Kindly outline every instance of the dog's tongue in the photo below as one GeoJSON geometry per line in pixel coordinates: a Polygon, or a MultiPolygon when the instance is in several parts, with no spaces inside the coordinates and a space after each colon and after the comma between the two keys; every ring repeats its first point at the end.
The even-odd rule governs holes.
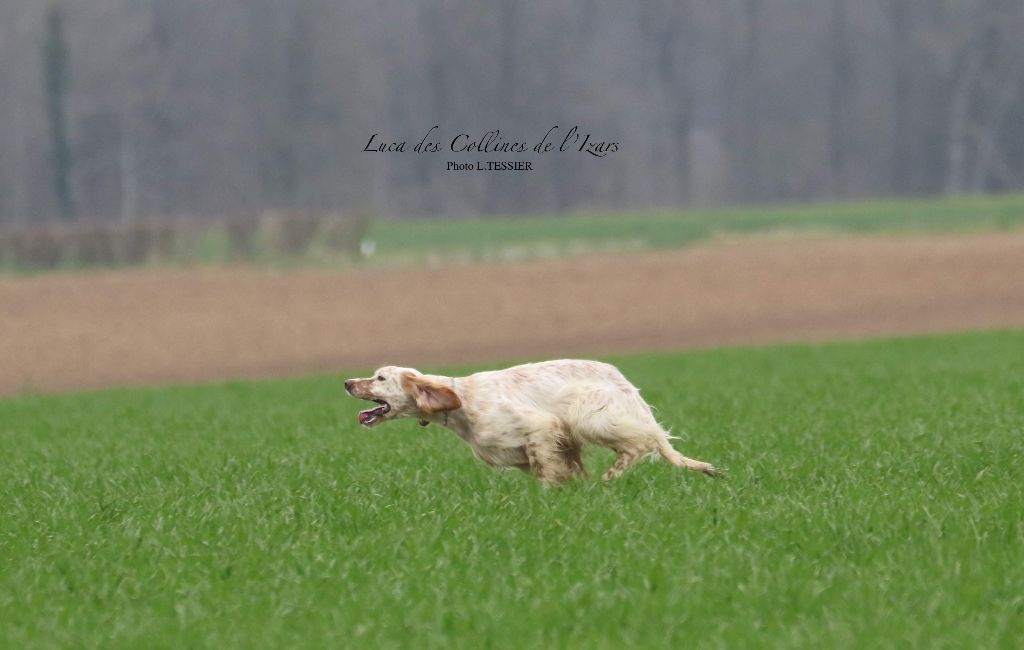
{"type": "Polygon", "coordinates": [[[388,412],[389,408],[386,404],[372,409],[360,411],[358,415],[360,425],[366,425],[371,424],[388,412]]]}

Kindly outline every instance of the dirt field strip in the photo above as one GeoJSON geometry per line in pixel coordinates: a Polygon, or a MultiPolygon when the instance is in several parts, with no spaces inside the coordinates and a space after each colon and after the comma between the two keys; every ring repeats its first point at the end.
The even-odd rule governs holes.
{"type": "Polygon", "coordinates": [[[138,270],[0,280],[0,394],[295,374],[338,369],[368,369],[386,363],[426,366],[516,358],[576,356],[725,344],[851,338],[983,328],[1024,327],[1024,232],[957,236],[771,240],[719,243],[692,249],[622,255],[600,255],[533,263],[440,268],[335,272],[305,271],[282,273],[249,269],[138,270]]]}

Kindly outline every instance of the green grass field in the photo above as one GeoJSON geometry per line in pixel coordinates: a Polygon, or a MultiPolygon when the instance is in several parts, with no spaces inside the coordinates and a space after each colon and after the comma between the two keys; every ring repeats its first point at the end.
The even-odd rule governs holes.
{"type": "MultiPolygon", "coordinates": [[[[406,422],[363,431],[356,426],[357,401],[343,397],[338,377],[12,399],[0,403],[0,648],[141,648],[712,647],[1017,647],[1024,636],[1024,331],[826,345],[720,350],[613,358],[682,437],[680,450],[729,468],[730,480],[719,481],[644,462],[616,483],[579,482],[561,490],[545,490],[525,475],[486,468],[451,433],[406,422]]],[[[603,471],[611,456],[599,450],[586,458],[592,474],[603,471]]]]}
{"type": "Polygon", "coordinates": [[[744,206],[703,210],[462,219],[429,219],[413,221],[377,221],[367,235],[378,244],[377,261],[381,263],[463,260],[467,261],[548,257],[600,250],[626,250],[681,247],[717,236],[743,236],[777,232],[841,234],[895,234],[1005,230],[1024,226],[1024,194],[993,195],[769,206],[744,206]]]}

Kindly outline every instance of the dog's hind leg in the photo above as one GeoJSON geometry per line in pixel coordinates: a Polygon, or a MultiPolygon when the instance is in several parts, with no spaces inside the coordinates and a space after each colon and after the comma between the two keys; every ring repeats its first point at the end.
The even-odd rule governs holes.
{"type": "Polygon", "coordinates": [[[706,474],[713,477],[720,477],[724,475],[709,463],[692,459],[682,455],[672,447],[665,435],[659,429],[659,433],[650,435],[651,444],[640,448],[634,447],[623,449],[614,449],[618,454],[618,458],[604,475],[604,480],[610,480],[617,477],[627,470],[639,460],[652,452],[656,452],[674,466],[688,469],[706,474]]]}
{"type": "Polygon", "coordinates": [[[721,472],[708,463],[686,457],[673,448],[665,431],[655,423],[646,423],[632,418],[624,417],[596,431],[590,431],[590,442],[613,449],[618,454],[618,458],[604,476],[605,481],[620,475],[645,456],[656,453],[674,466],[704,473],[710,476],[722,476],[721,472]]]}
{"type": "Polygon", "coordinates": [[[603,476],[603,480],[610,480],[618,477],[644,456],[643,451],[639,450],[631,449],[629,450],[616,450],[619,456],[616,460],[603,476]]]}
{"type": "Polygon", "coordinates": [[[604,476],[606,481],[620,475],[645,456],[656,453],[673,465],[715,476],[721,475],[711,464],[684,457],[670,445],[668,435],[655,419],[649,407],[635,391],[625,393],[601,386],[585,391],[577,389],[577,394],[570,396],[566,419],[575,435],[580,441],[612,449],[618,454],[618,458],[604,476]]]}

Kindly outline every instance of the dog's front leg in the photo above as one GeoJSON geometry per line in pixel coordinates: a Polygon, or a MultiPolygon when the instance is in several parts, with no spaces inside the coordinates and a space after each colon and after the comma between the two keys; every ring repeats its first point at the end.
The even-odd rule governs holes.
{"type": "Polygon", "coordinates": [[[530,468],[536,477],[545,484],[551,486],[561,485],[572,478],[574,468],[567,460],[563,450],[558,443],[558,428],[541,428],[530,431],[527,435],[527,441],[526,450],[530,468]]]}
{"type": "Polygon", "coordinates": [[[569,466],[572,474],[578,474],[589,480],[589,475],[583,463],[581,449],[579,446],[573,446],[567,447],[563,445],[559,448],[564,462],[569,466]]]}

